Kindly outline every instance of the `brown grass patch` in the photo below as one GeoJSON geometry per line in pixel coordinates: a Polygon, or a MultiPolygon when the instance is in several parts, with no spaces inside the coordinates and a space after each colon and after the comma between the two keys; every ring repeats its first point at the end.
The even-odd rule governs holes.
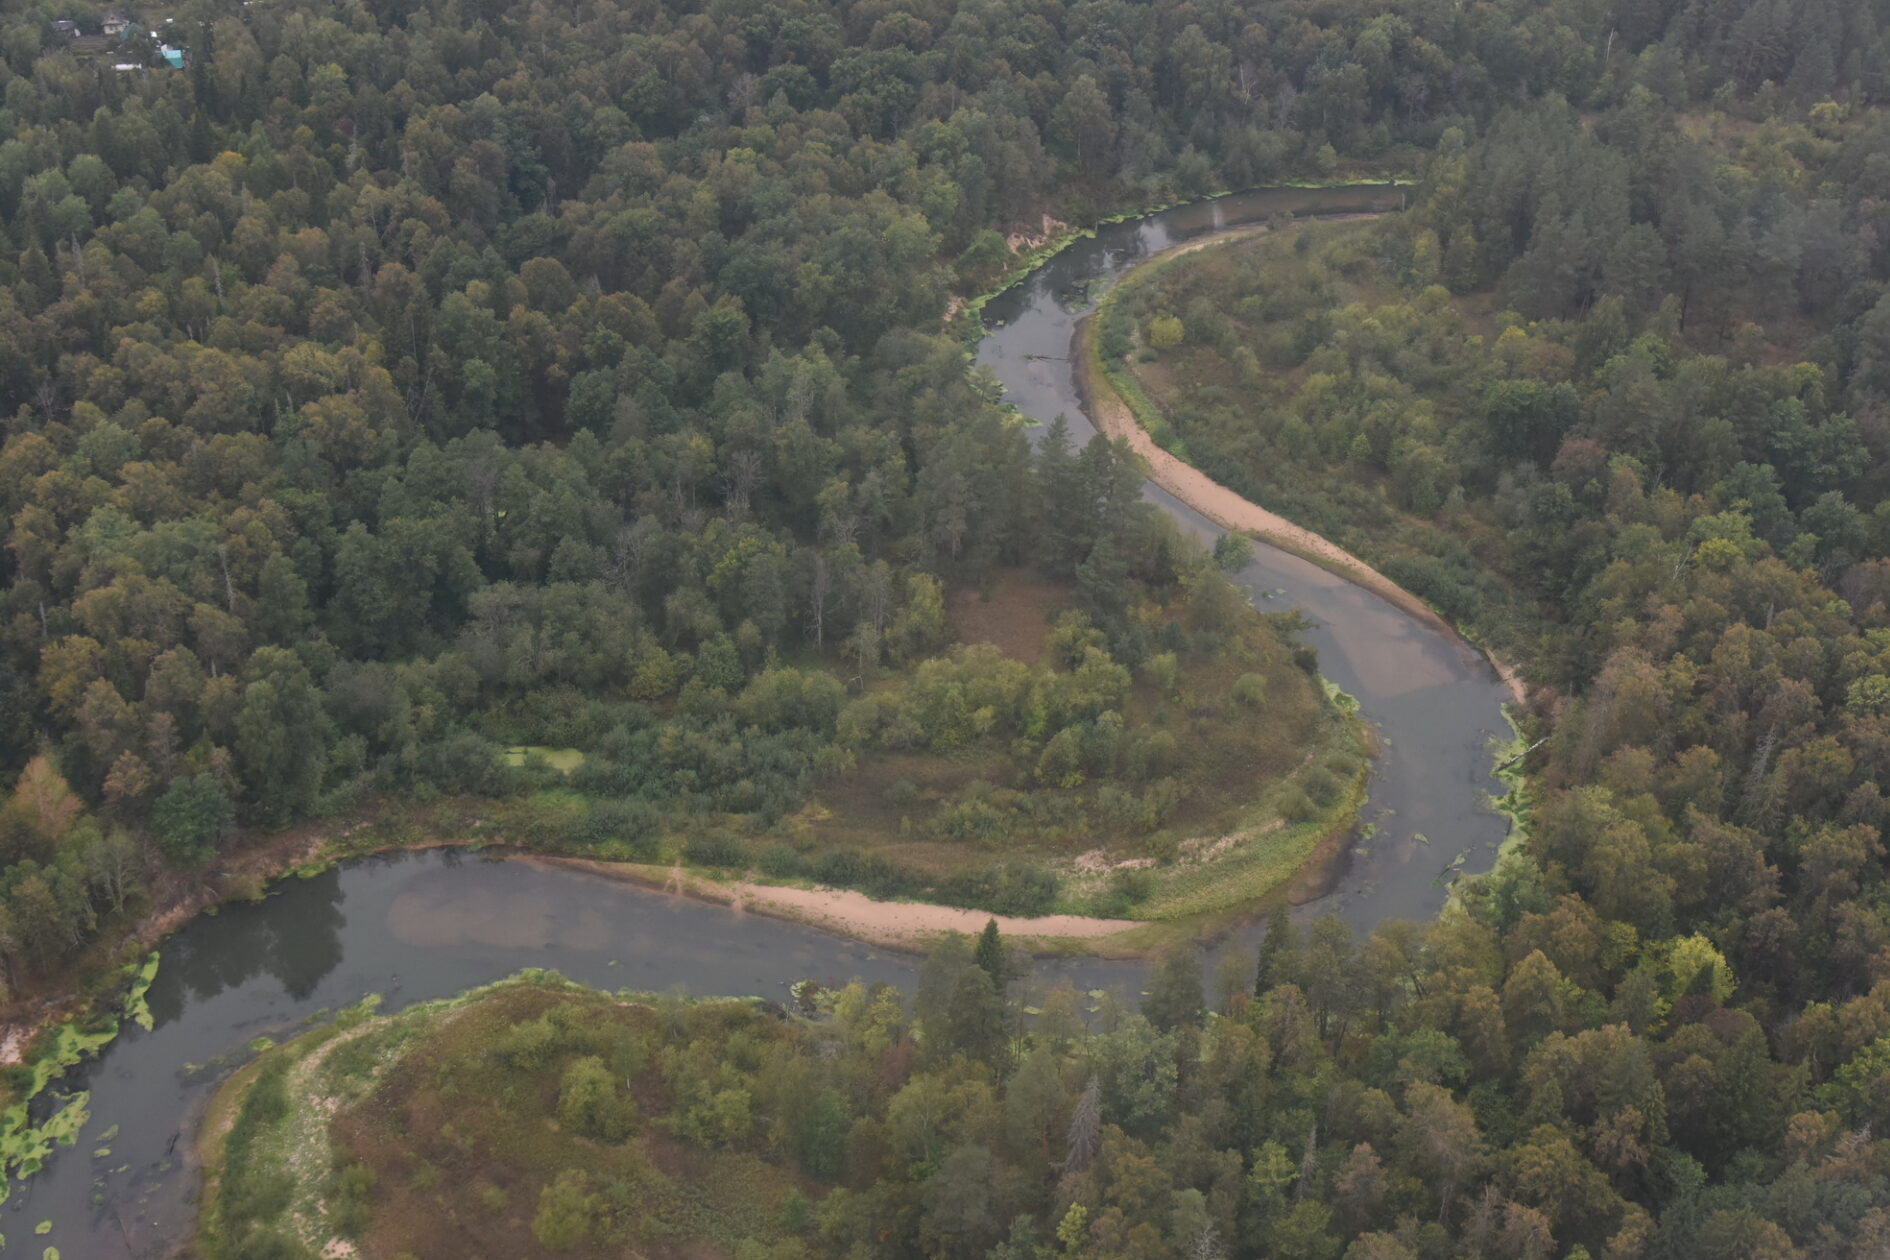
{"type": "MultiPolygon", "coordinates": [[[[585,1260],[632,1255],[690,1260],[728,1256],[741,1237],[765,1238],[775,1232],[779,1201],[791,1187],[812,1184],[758,1156],[754,1141],[708,1151],[668,1132],[672,1103],[659,1048],[676,1031],[664,1029],[659,1011],[592,993],[521,985],[500,989],[443,1019],[382,1075],[373,1092],[335,1117],[329,1132],[339,1159],[367,1165],[376,1174],[369,1225],[361,1241],[364,1256],[512,1257],[547,1254],[531,1230],[541,1191],[565,1169],[582,1169],[607,1207],[589,1239],[559,1254],[585,1260]],[[598,1142],[565,1129],[556,1119],[561,1073],[574,1058],[586,1054],[602,1056],[627,1083],[638,1113],[631,1137],[621,1142],[598,1142]],[[563,1032],[539,1064],[508,1062],[493,1052],[513,1029],[548,1015],[563,1032]],[[625,1052],[642,1065],[625,1076],[625,1052]]],[[[736,1003],[688,1008],[685,1035],[722,1037],[735,1028],[760,1042],[787,1035],[787,1029],[736,1003]]]]}
{"type": "Polygon", "coordinates": [[[1052,620],[1072,604],[1069,584],[1052,582],[1026,569],[1002,569],[987,588],[967,587],[954,591],[949,600],[949,617],[961,642],[991,644],[1012,659],[1035,665],[1041,658],[1052,620]]]}

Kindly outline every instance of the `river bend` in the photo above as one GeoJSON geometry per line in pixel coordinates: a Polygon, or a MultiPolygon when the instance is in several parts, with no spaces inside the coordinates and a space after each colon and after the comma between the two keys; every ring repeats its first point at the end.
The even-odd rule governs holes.
{"type": "MultiPolygon", "coordinates": [[[[77,1146],[56,1151],[41,1174],[15,1187],[0,1226],[15,1250],[36,1255],[49,1245],[86,1260],[160,1256],[189,1230],[194,1209],[184,1162],[194,1118],[229,1058],[259,1036],[281,1036],[312,1015],[380,992],[390,1010],[540,966],[602,988],[781,997],[795,980],[913,982],[917,961],[788,922],[739,913],[539,865],[432,851],[369,859],[284,885],[263,902],[228,906],[167,940],[150,998],[154,1028],[133,1027],[54,1090],[89,1089],[91,1117],[77,1146]]],[[[1492,792],[1490,741],[1504,731],[1501,687],[1489,664],[1438,629],[1298,557],[1259,543],[1237,580],[1269,611],[1297,607],[1310,616],[1323,674],[1358,698],[1381,743],[1362,830],[1335,891],[1305,912],[1335,911],[1359,930],[1390,917],[1427,918],[1443,903],[1443,873],[1461,851],[1468,872],[1487,868],[1504,833],[1504,821],[1482,806],[1492,792]]],[[[1045,421],[1064,414],[1079,441],[1089,436],[1068,357],[1075,325],[1102,287],[1148,256],[1184,239],[1281,214],[1344,214],[1398,208],[1397,190],[1364,188],[1244,193],[1105,227],[1057,255],[984,309],[989,332],[975,353],[1022,412],[1045,421]]],[[[1037,964],[1038,978],[1136,992],[1140,964],[1061,959],[1037,964]]],[[[1220,529],[1150,485],[1144,494],[1209,545],[1220,529]]],[[[1224,947],[1247,948],[1251,931],[1224,947]]]]}

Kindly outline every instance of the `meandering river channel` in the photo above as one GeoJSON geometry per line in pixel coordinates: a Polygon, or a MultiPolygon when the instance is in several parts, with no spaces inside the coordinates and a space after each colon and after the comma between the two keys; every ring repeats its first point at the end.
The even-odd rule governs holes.
{"type": "MultiPolygon", "coordinates": [[[[188,1232],[194,1209],[185,1158],[194,1116],[230,1058],[259,1036],[280,1036],[312,1015],[382,993],[386,1010],[458,992],[529,967],[552,968],[597,987],[781,997],[798,979],[912,982],[918,961],[804,927],[528,863],[433,851],[360,861],[306,880],[291,880],[263,902],[230,906],[171,937],[149,997],[155,1027],[133,1027],[58,1087],[90,1090],[91,1117],[77,1146],[56,1151],[41,1174],[15,1187],[0,1223],[12,1251],[37,1256],[50,1244],[69,1260],[160,1256],[188,1232]]],[[[1359,700],[1381,743],[1362,830],[1334,890],[1306,911],[1334,910],[1359,930],[1388,918],[1428,918],[1444,901],[1443,875],[1461,852],[1465,871],[1487,869],[1506,826],[1483,802],[1501,787],[1491,776],[1490,740],[1505,732],[1502,687],[1488,663],[1441,630],[1292,554],[1259,544],[1237,579],[1266,610],[1300,609],[1310,617],[1323,673],[1359,700]]],[[[989,333],[975,353],[1023,413],[1046,421],[1063,413],[1080,441],[1090,436],[1068,359],[1073,333],[1093,294],[1150,255],[1186,239],[1280,214],[1347,214],[1398,208],[1401,193],[1382,187],[1242,193],[1110,226],[1064,250],[984,309],[989,333]]],[[[1036,977],[1134,992],[1143,971],[1138,963],[1040,960],[1036,977]]],[[[1151,485],[1144,494],[1210,544],[1219,528],[1151,485]]],[[[1252,933],[1241,934],[1225,948],[1246,948],[1252,933]]]]}

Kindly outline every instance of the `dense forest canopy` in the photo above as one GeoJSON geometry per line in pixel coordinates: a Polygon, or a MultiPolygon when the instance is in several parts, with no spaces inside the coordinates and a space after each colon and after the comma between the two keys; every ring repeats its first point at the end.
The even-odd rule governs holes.
{"type": "MultiPolygon", "coordinates": [[[[1036,454],[938,320],[1004,273],[1012,230],[1278,178],[1419,169],[1408,215],[1197,312],[1179,294],[1114,348],[1219,354],[1277,406],[1174,419],[1212,472],[1314,518],[1404,559],[1403,580],[1518,650],[1541,689],[1533,829],[1519,851],[1432,926],[1276,928],[1209,1001],[1191,955],[1164,964],[1144,1009],[1084,1030],[1072,995],[1029,998],[999,947],[942,953],[906,1015],[889,995],[848,994],[814,1030],[752,1032],[677,1010],[622,1052],[583,1018],[528,1017],[514,1062],[590,1142],[631,1133],[613,1076],[659,1088],[664,1139],[791,1165],[819,1204],[756,1232],[765,1254],[1541,1260],[1874,1260],[1889,1230],[1890,895],[1881,836],[1890,753],[1890,602],[1882,463],[1890,448],[1890,8],[1880,1],[1149,4],[255,4],[168,9],[186,66],[122,72],[51,25],[103,13],[43,3],[0,16],[0,511],[0,769],[17,785],[0,811],[0,941],[16,984],[57,970],[171,869],[194,870],[263,830],[395,795],[579,793],[558,843],[634,842],[672,813],[772,824],[874,737],[929,725],[921,703],[1007,678],[1006,754],[1053,780],[1135,761],[1101,732],[1112,678],[1220,649],[1236,623],[1218,575],[1136,500],[1134,468],[1107,444],[1036,454]],[[945,594],[1026,566],[1070,591],[1069,658],[1028,687],[988,655],[949,655],[945,594]],[[583,752],[572,778],[500,755],[514,744],[583,752]],[[895,674],[898,700],[867,722],[846,689],[895,674]]],[[[512,1201],[547,1217],[559,1246],[614,1246],[627,1190],[561,1175],[569,1154],[538,1153],[512,1201]]],[[[258,1210],[247,1254],[295,1254],[258,1210]]],[[[370,1205],[393,1191],[341,1167],[335,1184],[370,1205]]]]}
{"type": "Polygon", "coordinates": [[[1720,120],[1708,136],[1637,88],[1617,107],[1585,120],[1560,99],[1503,114],[1475,144],[1452,130],[1427,163],[1415,210],[1393,223],[1258,244],[1133,285],[1105,320],[1110,357],[1142,342],[1140,371],[1165,399],[1191,458],[1267,502],[1286,502],[1309,523],[1383,553],[1387,569],[1458,618],[1523,645],[1543,679],[1579,688],[1599,665],[1590,585],[1609,561],[1609,495],[1630,481],[1687,516],[1739,510],[1759,538],[1798,568],[1810,567],[1868,609],[1867,561],[1884,554],[1885,459],[1890,456],[1890,247],[1890,117],[1829,107],[1748,129],[1720,120]],[[1531,599],[1517,600],[1488,579],[1500,570],[1531,599]],[[1154,346],[1157,319],[1170,344],[1154,346]]]}

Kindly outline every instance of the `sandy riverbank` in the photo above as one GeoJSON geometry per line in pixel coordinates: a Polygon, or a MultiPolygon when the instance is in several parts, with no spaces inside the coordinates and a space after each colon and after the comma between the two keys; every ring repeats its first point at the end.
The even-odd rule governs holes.
{"type": "MultiPolygon", "coordinates": [[[[1109,437],[1123,439],[1143,462],[1151,481],[1223,528],[1246,533],[1312,561],[1377,594],[1404,611],[1443,630],[1466,651],[1484,657],[1496,671],[1517,708],[1525,704],[1528,695],[1516,668],[1463,639],[1454,627],[1424,601],[1333,542],[1241,496],[1157,444],[1103,374],[1095,370],[1091,361],[1094,316],[1080,322],[1071,356],[1092,422],[1109,437]]],[[[1142,265],[1255,236],[1268,228],[1248,225],[1183,244],[1157,254],[1142,265]]]]}
{"type": "MultiPolygon", "coordinates": [[[[1151,926],[1145,921],[1066,915],[1021,917],[926,903],[877,900],[857,891],[821,887],[805,888],[753,884],[745,881],[723,883],[690,874],[679,868],[540,855],[521,855],[521,860],[599,876],[726,906],[739,912],[754,912],[795,921],[888,948],[917,949],[947,933],[975,934],[993,919],[1003,934],[1023,944],[1081,940],[1091,942],[1151,926]]],[[[1090,948],[1088,952],[1129,954],[1140,952],[1126,942],[1120,951],[1090,948]]]]}

